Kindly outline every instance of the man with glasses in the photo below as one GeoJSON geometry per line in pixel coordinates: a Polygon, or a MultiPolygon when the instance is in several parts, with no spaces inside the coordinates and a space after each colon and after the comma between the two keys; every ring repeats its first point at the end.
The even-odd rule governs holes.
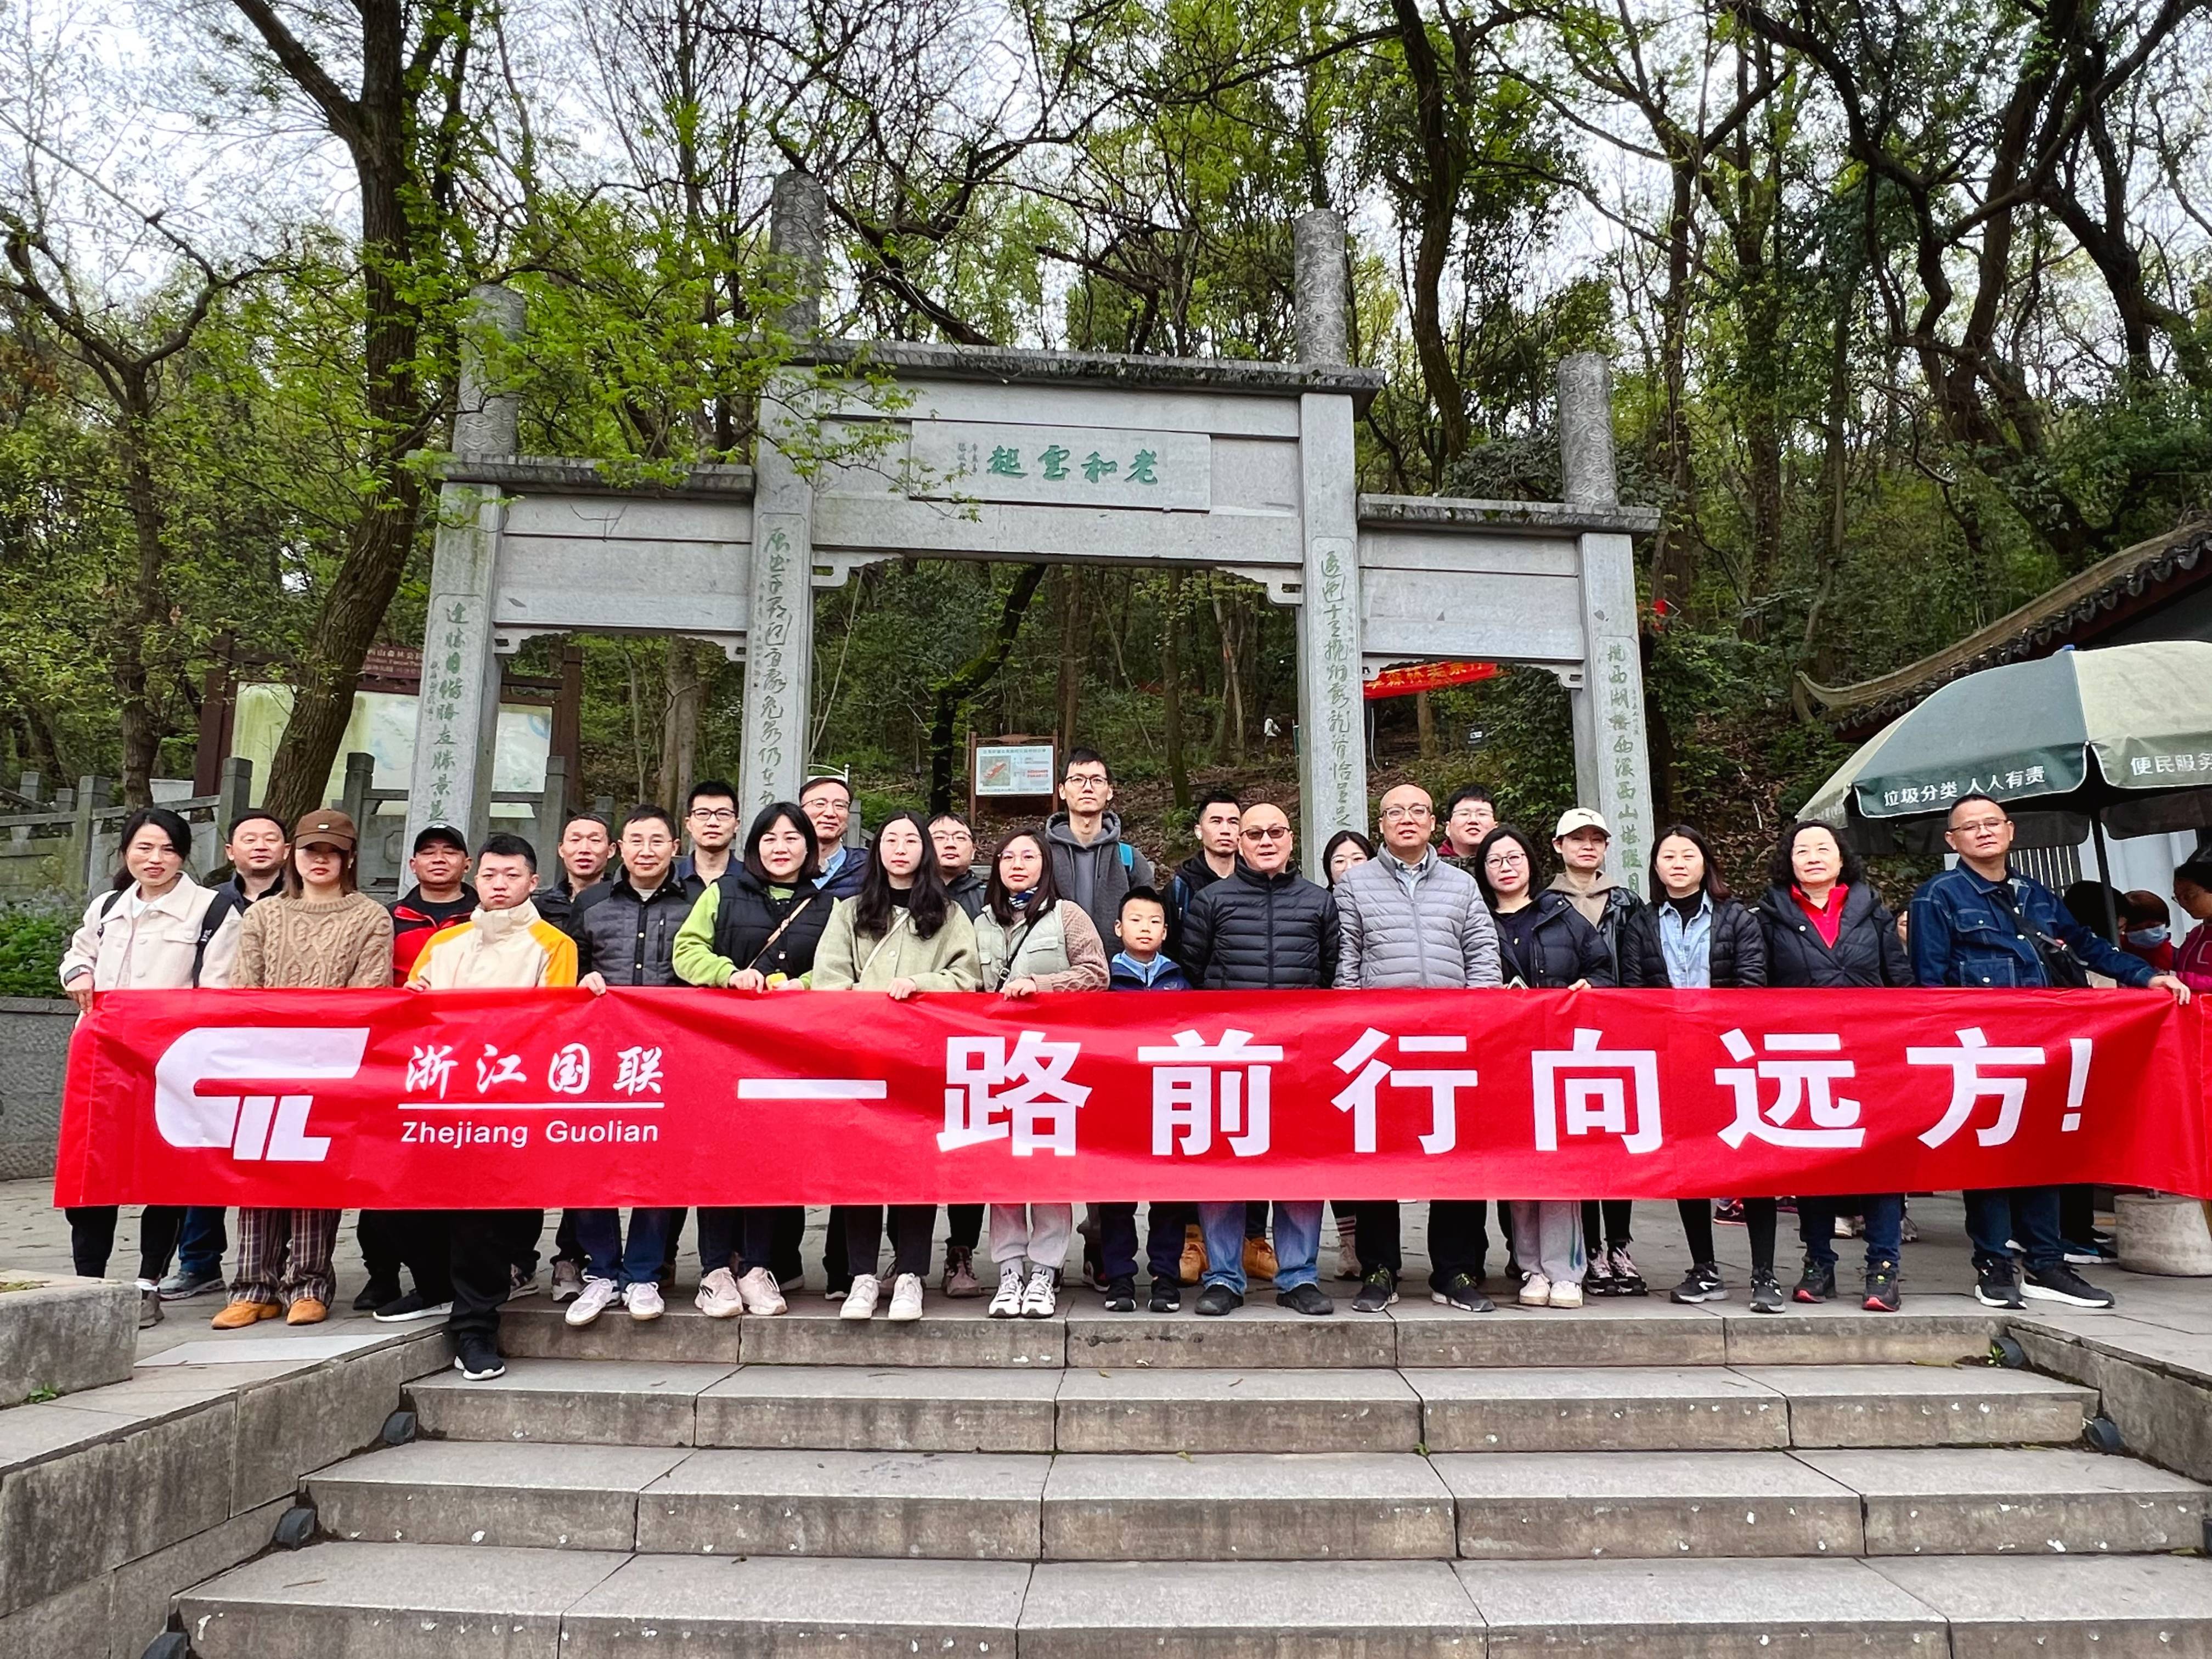
{"type": "MultiPolygon", "coordinates": [[[[1184,919],[1183,959],[1192,987],[1204,991],[1327,988],[1336,974],[1340,931],[1336,904],[1330,893],[1295,871],[1291,828],[1282,808],[1262,802],[1244,809],[1240,821],[1238,863],[1233,874],[1198,895],[1184,919]]],[[[1329,1316],[1334,1304],[1318,1286],[1317,1256],[1322,1203],[1313,1200],[1275,1202],[1277,1303],[1307,1316],[1329,1316]]],[[[1196,1311],[1201,1316],[1223,1316],[1243,1304],[1247,1280],[1243,1257],[1247,1205],[1238,1202],[1203,1202],[1198,1206],[1209,1256],[1196,1311]]]]}
{"type": "Polygon", "coordinates": [[[711,778],[696,783],[687,796],[684,829],[691,841],[692,854],[676,860],[674,870],[679,880],[696,877],[702,889],[718,880],[729,866],[739,828],[736,787],[725,781],[711,778]]]}
{"type": "Polygon", "coordinates": [[[1443,811],[1445,845],[1443,856],[1462,864],[1472,858],[1475,847],[1498,823],[1492,792],[1480,786],[1469,785],[1458,789],[1448,799],[1443,811]]]}
{"type": "MultiPolygon", "coordinates": [[[[1911,903],[1908,941],[1916,978],[1920,985],[1989,989],[2085,985],[2087,968],[2135,988],[2156,988],[2185,1004],[2191,995],[2185,981],[2123,951],[2074,918],[2049,888],[2008,868],[2015,827],[2002,805],[1985,794],[1960,795],[1948,814],[1946,841],[1960,861],[1922,884],[1911,903]]],[[[2114,1297],[2081,1278],[2066,1263],[2059,1222],[2060,1188],[2051,1185],[1966,1192],[1966,1220],[1977,1275],[1976,1298],[1986,1306],[2018,1310],[2028,1297],[2085,1307],[2110,1307],[2114,1297]],[[2016,1242],[2025,1259],[2024,1277],[2016,1273],[2012,1252],[2016,1242]]]]}
{"type": "Polygon", "coordinates": [[[1148,858],[1121,839],[1120,819],[1109,808],[1115,794],[1109,765],[1097,751],[1078,747],[1068,753],[1059,792],[1065,810],[1052,816],[1046,825],[1048,847],[1059,892],[1086,912],[1103,939],[1114,938],[1122,896],[1133,885],[1154,885],[1154,869],[1148,858]]]}
{"type": "MultiPolygon", "coordinates": [[[[1430,841],[1436,827],[1432,802],[1420,787],[1406,783],[1385,793],[1380,808],[1382,849],[1376,858],[1349,870],[1335,889],[1342,933],[1334,982],[1338,988],[1460,988],[1501,984],[1496,930],[1474,878],[1441,859],[1430,841]]],[[[1493,1305],[1482,1289],[1487,1243],[1484,1200],[1437,1200],[1429,1206],[1431,1301],[1470,1312],[1490,1311],[1493,1305]]],[[[1399,1204],[1393,1200],[1363,1200],[1354,1206],[1363,1284],[1353,1302],[1355,1311],[1381,1312],[1398,1299],[1397,1282],[1402,1266],[1399,1204]]]]}
{"type": "Polygon", "coordinates": [[[838,775],[821,775],[809,780],[803,787],[798,802],[816,831],[821,866],[814,885],[829,902],[858,896],[867,861],[865,845],[848,846],[845,841],[851,822],[853,798],[848,781],[838,775]]]}

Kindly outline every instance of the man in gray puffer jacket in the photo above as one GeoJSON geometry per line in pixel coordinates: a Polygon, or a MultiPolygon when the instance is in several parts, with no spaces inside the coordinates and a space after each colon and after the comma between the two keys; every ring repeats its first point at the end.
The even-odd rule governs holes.
{"type": "MultiPolygon", "coordinates": [[[[1380,806],[1382,851],[1376,859],[1351,869],[1335,889],[1342,939],[1334,984],[1338,988],[1461,988],[1499,986],[1502,982],[1495,927],[1474,878],[1442,860],[1429,841],[1435,826],[1433,805],[1425,790],[1409,783],[1386,792],[1380,806]]],[[[1484,1200],[1436,1200],[1429,1208],[1431,1300],[1469,1311],[1489,1311],[1493,1305],[1481,1288],[1487,1242],[1484,1200]]],[[[1396,1281],[1402,1267],[1399,1206],[1395,1200],[1363,1200],[1355,1205],[1355,1234],[1364,1283],[1352,1304],[1356,1311],[1379,1312],[1398,1299],[1396,1281]]]]}

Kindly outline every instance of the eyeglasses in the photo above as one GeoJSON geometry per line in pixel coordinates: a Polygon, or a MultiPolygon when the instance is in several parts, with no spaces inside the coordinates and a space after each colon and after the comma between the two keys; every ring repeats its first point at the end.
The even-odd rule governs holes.
{"type": "Polygon", "coordinates": [[[2010,820],[2005,818],[1977,820],[1952,826],[1948,833],[1954,835],[1972,835],[2000,832],[2010,820]]]}
{"type": "Polygon", "coordinates": [[[1070,775],[1064,779],[1064,787],[1073,790],[1089,790],[1104,788],[1109,787],[1109,780],[1103,775],[1070,775]]]}
{"type": "Polygon", "coordinates": [[[1499,850],[1488,855],[1485,861],[1488,866],[1506,867],[1526,865],[1528,861],[1526,855],[1521,852],[1499,850]]]}
{"type": "Polygon", "coordinates": [[[1243,830],[1241,833],[1243,839],[1264,842],[1271,842],[1289,837],[1291,832],[1288,826],[1264,826],[1243,830]]]}
{"type": "Polygon", "coordinates": [[[1384,822],[1403,822],[1425,820],[1433,817],[1432,809],[1427,805],[1399,805],[1383,809],[1380,816],[1384,822]]]}
{"type": "Polygon", "coordinates": [[[706,823],[736,823],[738,815],[734,810],[726,809],[693,808],[687,815],[690,819],[706,823]]]}

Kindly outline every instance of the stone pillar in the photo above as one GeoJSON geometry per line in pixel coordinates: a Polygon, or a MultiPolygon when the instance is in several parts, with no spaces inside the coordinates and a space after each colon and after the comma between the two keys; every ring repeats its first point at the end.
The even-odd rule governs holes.
{"type": "MultiPolygon", "coordinates": [[[[434,822],[456,825],[475,848],[487,831],[492,751],[501,679],[492,629],[497,551],[505,509],[497,490],[449,482],[440,491],[403,860],[422,828],[434,822]]],[[[523,324],[523,296],[505,289],[484,285],[475,289],[463,337],[453,453],[461,457],[507,456],[516,453],[520,398],[501,389],[484,349],[488,338],[518,340],[523,324]]]]}
{"type": "MultiPolygon", "coordinates": [[[[747,815],[777,799],[796,799],[810,758],[813,642],[812,487],[793,465],[788,450],[801,447],[808,421],[796,402],[804,376],[772,376],[762,396],[753,515],[751,585],[742,722],[742,811],[747,815]]],[[[801,172],[779,177],[772,198],[770,258],[787,263],[792,298],[779,312],[778,323],[800,343],[818,328],[826,203],[820,184],[801,172]]]]}
{"type": "MultiPolygon", "coordinates": [[[[1319,861],[1327,839],[1340,828],[1369,830],[1358,547],[1358,499],[1351,398],[1339,392],[1307,392],[1301,397],[1300,450],[1304,568],[1298,623],[1298,699],[1301,796],[1300,842],[1308,874],[1323,878],[1319,861]]],[[[1340,366],[1346,359],[1348,289],[1343,221],[1333,211],[1317,209],[1296,221],[1296,333],[1302,362],[1340,366]]]]}
{"type": "MultiPolygon", "coordinates": [[[[1585,532],[1578,536],[1585,654],[1579,687],[1571,688],[1578,799],[1601,812],[1613,830],[1609,867],[1617,878],[1642,892],[1654,830],[1645,728],[1632,541],[1626,533],[1585,532]]],[[[1559,368],[1559,422],[1565,500],[1569,506],[1617,506],[1609,365],[1601,356],[1586,352],[1564,358],[1559,368]]]]}

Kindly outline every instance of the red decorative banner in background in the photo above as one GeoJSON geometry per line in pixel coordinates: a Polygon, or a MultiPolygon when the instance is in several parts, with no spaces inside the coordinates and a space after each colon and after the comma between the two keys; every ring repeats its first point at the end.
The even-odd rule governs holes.
{"type": "Polygon", "coordinates": [[[1367,701],[1382,700],[1485,680],[1497,676],[1500,670],[1495,662],[1435,661],[1382,670],[1364,682],[1363,695],[1367,701]]]}
{"type": "Polygon", "coordinates": [[[2111,992],[1419,992],[932,996],[902,1004],[870,994],[677,991],[146,993],[104,994],[73,1040],[56,1200],[398,1208],[915,1201],[1670,1196],[1944,1189],[2090,1181],[2211,1196],[2201,1012],[2154,994],[2111,992]]]}

